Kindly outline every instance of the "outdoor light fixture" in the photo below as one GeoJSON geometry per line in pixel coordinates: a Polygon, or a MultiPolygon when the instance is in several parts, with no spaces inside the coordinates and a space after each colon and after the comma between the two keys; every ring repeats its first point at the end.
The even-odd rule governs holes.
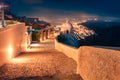
{"type": "Polygon", "coordinates": [[[9,58],[12,58],[13,49],[11,45],[9,45],[8,48],[8,52],[9,58]]]}

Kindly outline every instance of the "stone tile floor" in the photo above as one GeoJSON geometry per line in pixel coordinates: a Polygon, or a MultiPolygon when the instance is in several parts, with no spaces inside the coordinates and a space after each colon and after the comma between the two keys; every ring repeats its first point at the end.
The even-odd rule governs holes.
{"type": "MultiPolygon", "coordinates": [[[[9,63],[7,63],[0,68],[0,80],[82,80],[80,76],[81,75],[76,74],[76,71],[77,65],[75,61],[73,59],[69,58],[60,52],[59,52],[53,48],[47,49],[49,47],[46,47],[46,49],[35,52],[35,51],[28,52],[24,52],[19,55],[16,57],[12,59],[11,59],[9,63]]],[[[35,48],[33,47],[32,47],[31,50],[35,48]]],[[[36,47],[39,48],[41,47],[36,47]]]]}
{"type": "Polygon", "coordinates": [[[76,69],[77,65],[75,61],[69,58],[63,54],[53,49],[54,50],[49,51],[39,52],[28,52],[22,53],[18,56],[17,57],[12,59],[11,61],[0,68],[0,80],[8,80],[12,79],[17,80],[80,80],[80,76],[76,74],[76,69]]]}

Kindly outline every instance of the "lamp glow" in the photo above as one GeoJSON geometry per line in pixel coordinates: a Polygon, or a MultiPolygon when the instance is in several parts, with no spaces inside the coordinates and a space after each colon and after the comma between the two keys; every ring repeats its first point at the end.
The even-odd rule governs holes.
{"type": "Polygon", "coordinates": [[[9,59],[10,58],[12,58],[13,49],[10,45],[8,48],[9,59]]]}

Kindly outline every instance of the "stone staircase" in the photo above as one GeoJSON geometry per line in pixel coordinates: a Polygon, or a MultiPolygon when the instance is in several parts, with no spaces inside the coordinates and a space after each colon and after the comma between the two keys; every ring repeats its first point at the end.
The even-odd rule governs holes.
{"type": "Polygon", "coordinates": [[[15,58],[11,59],[9,63],[7,63],[0,68],[0,80],[82,80],[80,76],[81,75],[76,74],[76,71],[77,65],[75,61],[58,51],[54,49],[54,39],[50,40],[49,39],[45,41],[40,43],[35,43],[31,44],[29,49],[25,52],[23,52],[15,58]]]}

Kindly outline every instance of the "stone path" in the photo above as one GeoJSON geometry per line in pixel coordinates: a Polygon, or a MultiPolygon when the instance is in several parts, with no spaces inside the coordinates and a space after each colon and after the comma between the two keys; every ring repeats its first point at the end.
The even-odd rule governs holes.
{"type": "MultiPolygon", "coordinates": [[[[81,75],[77,75],[76,72],[77,65],[75,61],[70,58],[69,58],[60,52],[59,52],[53,48],[37,51],[39,52],[34,52],[31,50],[36,48],[37,47],[32,47],[30,52],[30,49],[28,52],[24,52],[19,55],[16,57],[12,59],[11,60],[10,62],[4,65],[0,68],[0,80],[82,80],[80,76],[81,75]]],[[[39,48],[38,46],[37,48],[39,48]]]]}

